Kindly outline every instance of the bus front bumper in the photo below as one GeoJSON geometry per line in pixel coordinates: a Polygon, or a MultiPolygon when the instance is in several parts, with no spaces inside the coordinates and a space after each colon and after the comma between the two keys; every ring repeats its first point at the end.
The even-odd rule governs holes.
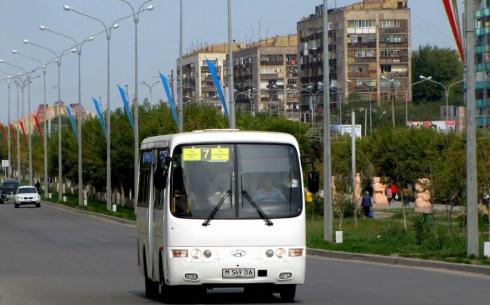
{"type": "Polygon", "coordinates": [[[237,250],[233,248],[205,249],[211,251],[212,255],[208,258],[193,249],[188,249],[188,257],[173,257],[171,248],[169,251],[169,259],[165,274],[166,285],[177,286],[183,285],[236,286],[255,284],[296,285],[304,284],[305,274],[306,249],[303,247],[293,247],[293,249],[302,249],[301,255],[292,257],[288,254],[289,247],[282,247],[279,249],[284,249],[285,254],[281,257],[276,256],[277,248],[273,249],[274,255],[268,258],[265,253],[270,249],[254,248],[245,248],[237,250]]]}

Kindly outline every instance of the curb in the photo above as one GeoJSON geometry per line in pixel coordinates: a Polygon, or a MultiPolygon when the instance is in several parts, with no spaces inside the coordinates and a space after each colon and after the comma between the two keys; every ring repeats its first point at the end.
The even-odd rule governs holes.
{"type": "MultiPolygon", "coordinates": [[[[307,254],[313,256],[336,259],[356,261],[384,264],[399,266],[426,268],[443,270],[457,272],[463,272],[490,276],[490,266],[481,266],[428,260],[390,256],[356,253],[307,248],[307,254]]],[[[76,213],[83,214],[128,225],[136,225],[136,221],[128,220],[113,216],[90,211],[87,211],[59,204],[43,201],[42,203],[52,207],[62,209],[76,213]]]]}
{"type": "Polygon", "coordinates": [[[437,269],[450,271],[463,272],[490,276],[490,267],[464,264],[453,263],[429,260],[388,256],[345,252],[314,249],[309,249],[306,250],[308,255],[329,258],[358,261],[401,266],[437,269]]]}
{"type": "Polygon", "coordinates": [[[136,225],[136,221],[124,219],[119,217],[104,214],[75,208],[60,204],[49,202],[43,201],[42,204],[45,204],[51,207],[53,207],[70,211],[76,213],[83,214],[112,221],[117,222],[123,224],[132,225],[136,225]]]}

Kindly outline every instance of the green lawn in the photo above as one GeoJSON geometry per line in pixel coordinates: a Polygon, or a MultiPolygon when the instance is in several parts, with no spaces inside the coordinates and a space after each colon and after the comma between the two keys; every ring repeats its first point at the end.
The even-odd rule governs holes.
{"type": "MultiPolygon", "coordinates": [[[[452,262],[490,265],[490,259],[484,258],[466,258],[466,243],[463,229],[455,218],[451,234],[444,220],[444,215],[437,215],[433,219],[433,224],[431,228],[431,232],[426,234],[424,241],[419,245],[416,241],[415,229],[410,218],[414,216],[409,214],[407,222],[408,229],[405,233],[399,211],[391,219],[368,219],[362,218],[358,220],[358,227],[355,226],[353,218],[344,219],[342,224],[344,244],[327,243],[323,239],[323,219],[318,216],[312,219],[311,215],[307,217],[307,247],[357,253],[365,253],[440,260],[452,262]]],[[[481,239],[481,245],[484,239],[486,226],[482,226],[481,239]]],[[[335,218],[334,225],[334,230],[338,230],[339,220],[335,218]]]]}
{"type": "Polygon", "coordinates": [[[43,200],[53,203],[65,205],[70,207],[88,211],[121,218],[129,220],[136,220],[136,217],[134,213],[132,208],[127,208],[119,206],[117,208],[117,212],[111,212],[107,210],[106,203],[105,201],[93,200],[88,200],[88,206],[78,206],[78,196],[71,194],[67,194],[67,203],[57,201],[58,195],[57,193],[53,193],[51,200],[45,199],[43,200]]]}

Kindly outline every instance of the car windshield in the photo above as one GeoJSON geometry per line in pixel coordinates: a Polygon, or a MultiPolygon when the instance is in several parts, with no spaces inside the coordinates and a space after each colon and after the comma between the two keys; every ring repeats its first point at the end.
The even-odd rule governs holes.
{"type": "Polygon", "coordinates": [[[28,187],[26,188],[19,188],[18,190],[18,194],[28,194],[37,193],[37,192],[36,188],[32,187],[28,187]]]}
{"type": "Polygon", "coordinates": [[[18,184],[14,183],[4,183],[1,188],[2,188],[3,191],[16,191],[18,187],[18,184]]]}
{"type": "Polygon", "coordinates": [[[174,150],[172,166],[171,183],[172,192],[171,209],[172,215],[183,218],[207,219],[223,198],[225,199],[217,212],[213,215],[213,219],[240,219],[283,218],[299,216],[302,210],[302,204],[299,163],[296,148],[287,145],[251,144],[218,144],[210,145],[179,146],[174,150]],[[229,196],[225,195],[230,192],[229,196]]]}

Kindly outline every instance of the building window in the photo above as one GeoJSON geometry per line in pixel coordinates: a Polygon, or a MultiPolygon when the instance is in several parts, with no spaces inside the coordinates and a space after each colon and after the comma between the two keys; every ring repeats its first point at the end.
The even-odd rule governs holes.
{"type": "Polygon", "coordinates": [[[374,20],[349,20],[348,23],[348,28],[371,28],[376,26],[376,21],[374,20]]]}
{"type": "Polygon", "coordinates": [[[380,56],[383,57],[400,57],[400,50],[396,49],[381,49],[380,52],[380,56]]]}
{"type": "Polygon", "coordinates": [[[380,25],[381,28],[400,28],[401,26],[401,20],[397,19],[388,19],[384,20],[381,20],[380,25]]]}
{"type": "Polygon", "coordinates": [[[370,57],[374,57],[376,56],[375,51],[375,49],[358,49],[357,51],[356,49],[355,57],[360,58],[370,57]]]}

